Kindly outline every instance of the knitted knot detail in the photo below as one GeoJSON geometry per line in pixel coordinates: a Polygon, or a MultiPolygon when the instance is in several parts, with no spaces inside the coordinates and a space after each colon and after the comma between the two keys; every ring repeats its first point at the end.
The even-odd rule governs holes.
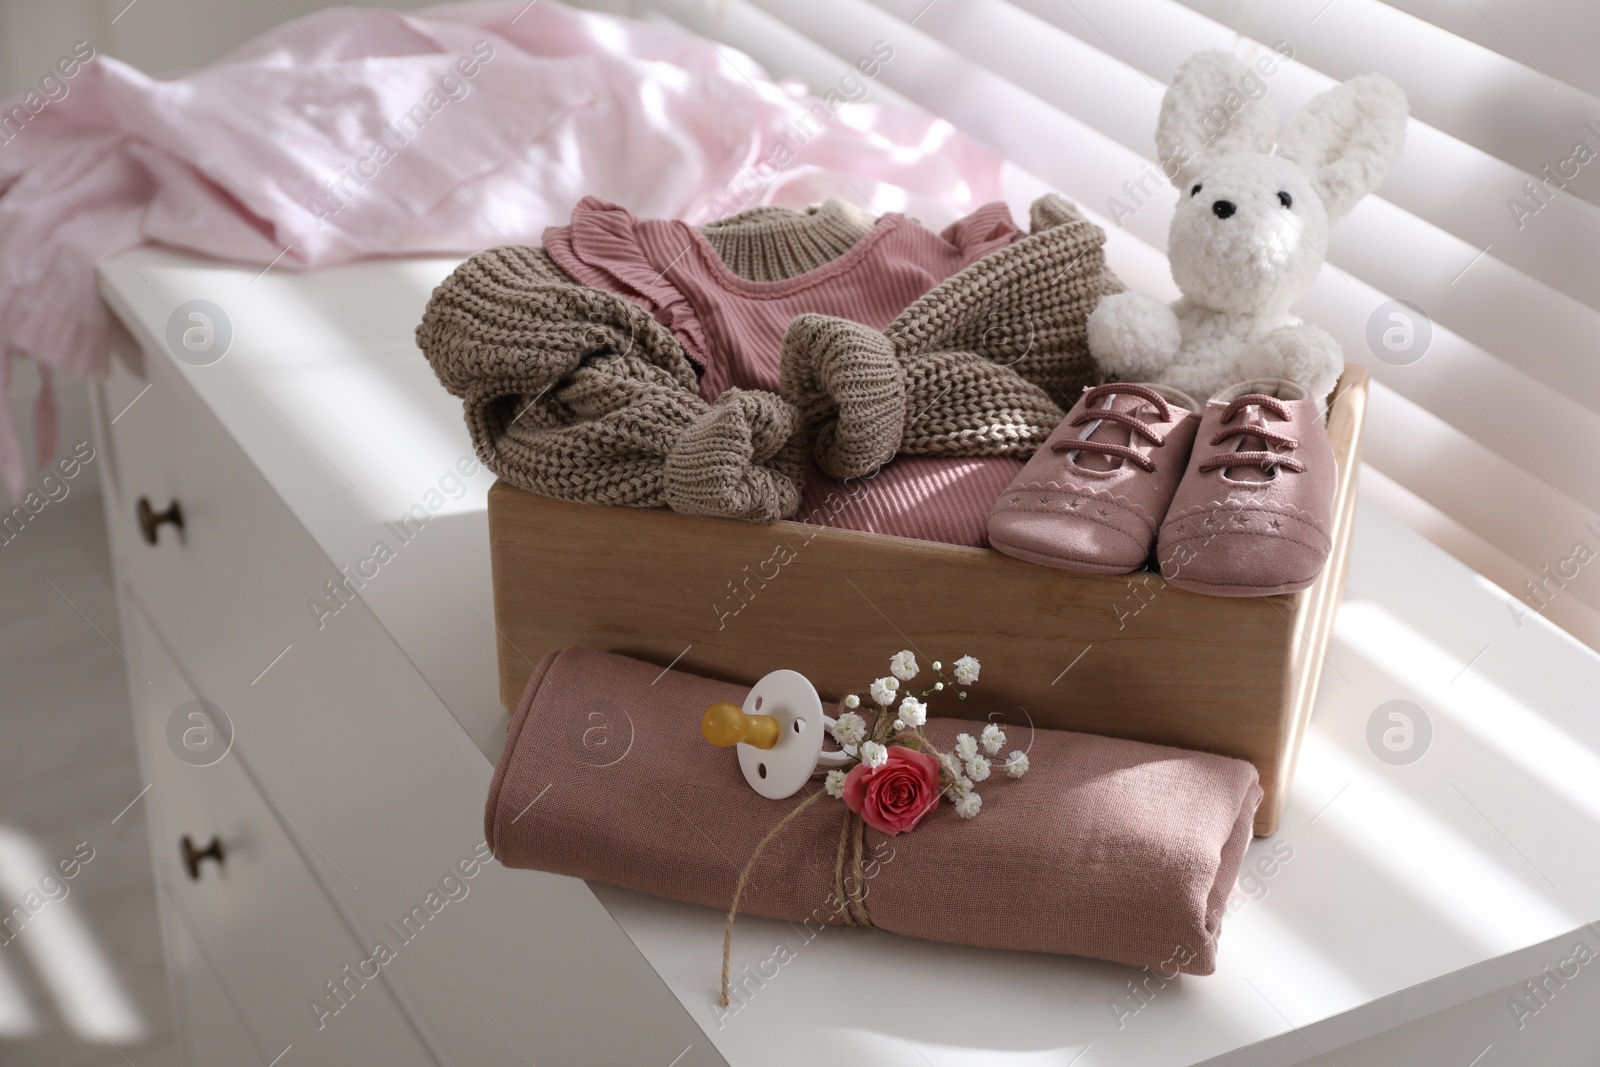
{"type": "Polygon", "coordinates": [[[796,435],[801,422],[797,410],[777,396],[766,392],[735,389],[724,392],[682,432],[665,458],[664,498],[669,507],[680,513],[729,517],[759,522],[772,522],[792,514],[798,508],[803,472],[803,451],[796,435]]]}
{"type": "Polygon", "coordinates": [[[1096,384],[1100,373],[1088,350],[1086,320],[1102,296],[1125,288],[1105,266],[1103,252],[1105,233],[1063,199],[1051,193],[1035,202],[1030,211],[1033,231],[1029,236],[970,265],[914,302],[885,331],[911,351],[969,350],[994,363],[1011,368],[1024,379],[1054,394],[1064,407],[1070,407],[1083,386],[1096,384]]]}
{"type": "Polygon", "coordinates": [[[878,469],[900,450],[907,414],[907,382],[900,357],[884,333],[851,321],[819,314],[806,314],[795,317],[784,338],[780,371],[783,394],[792,403],[813,435],[813,454],[821,470],[835,478],[862,477],[878,469]]]}
{"type": "Polygon", "coordinates": [[[786,334],[782,351],[781,382],[784,396],[799,409],[819,467],[835,478],[864,477],[900,453],[936,456],[1030,456],[1045,441],[1081,389],[1097,382],[1101,373],[1087,351],[1086,318],[1103,295],[1124,288],[1103,264],[1104,233],[1053,194],[1033,204],[1031,235],[981,259],[919,298],[881,332],[850,321],[813,314],[796,317],[786,334]]]}

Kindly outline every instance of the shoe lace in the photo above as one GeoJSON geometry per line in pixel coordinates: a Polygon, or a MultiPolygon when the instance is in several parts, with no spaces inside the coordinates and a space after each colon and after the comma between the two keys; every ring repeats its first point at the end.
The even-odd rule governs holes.
{"type": "MultiPolygon", "coordinates": [[[[1206,472],[1220,468],[1256,465],[1267,471],[1279,467],[1298,473],[1305,471],[1304,463],[1285,453],[1298,448],[1298,439],[1260,422],[1245,422],[1235,426],[1221,430],[1212,437],[1210,445],[1214,447],[1234,438],[1246,437],[1258,439],[1266,444],[1282,447],[1286,452],[1276,452],[1268,448],[1223,453],[1204,460],[1198,467],[1198,471],[1206,472]]],[[[1263,394],[1251,393],[1236,398],[1225,409],[1220,420],[1225,427],[1247,408],[1254,408],[1261,412],[1271,412],[1279,419],[1287,422],[1292,418],[1287,407],[1280,399],[1263,394]]]]}
{"type": "MultiPolygon", "coordinates": [[[[1172,422],[1172,411],[1169,403],[1159,392],[1144,386],[1127,383],[1112,383],[1091,388],[1086,392],[1082,408],[1068,425],[1074,427],[1093,422],[1109,422],[1128,429],[1130,446],[1136,435],[1145,439],[1155,448],[1164,444],[1164,435],[1157,433],[1150,425],[1129,412],[1092,406],[1097,402],[1114,395],[1135,397],[1145,401],[1157,410],[1160,423],[1172,422]]],[[[1051,445],[1052,453],[1062,453],[1088,451],[1117,457],[1134,463],[1148,472],[1155,471],[1155,463],[1147,455],[1128,445],[1078,438],[1056,441],[1051,445]]]]}

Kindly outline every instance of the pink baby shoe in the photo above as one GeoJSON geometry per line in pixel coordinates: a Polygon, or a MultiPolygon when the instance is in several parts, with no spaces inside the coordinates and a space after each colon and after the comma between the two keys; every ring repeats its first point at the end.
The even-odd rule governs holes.
{"type": "Polygon", "coordinates": [[[1160,530],[1158,556],[1163,578],[1174,587],[1221,596],[1261,596],[1296,592],[1314,583],[1330,552],[1331,514],[1337,467],[1318,405],[1299,384],[1281,379],[1256,379],[1231,386],[1210,399],[1201,415],[1198,435],[1187,469],[1160,530]]]}
{"type": "Polygon", "coordinates": [[[1200,421],[1195,401],[1184,393],[1163,385],[1114,383],[1087,389],[994,505],[988,520],[988,539],[994,549],[1023,560],[1082,573],[1128,573],[1145,564],[1162,519],[1177,488],[1200,421]]]}

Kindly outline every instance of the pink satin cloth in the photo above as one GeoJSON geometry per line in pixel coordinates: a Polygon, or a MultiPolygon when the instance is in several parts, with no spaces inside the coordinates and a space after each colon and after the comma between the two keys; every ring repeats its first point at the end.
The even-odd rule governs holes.
{"type": "MultiPolygon", "coordinates": [[[[19,354],[79,375],[103,372],[105,325],[93,270],[99,260],[148,241],[231,260],[293,270],[380,255],[465,254],[505,243],[537,244],[545,227],[566,221],[581,196],[591,193],[646,215],[702,222],[759,204],[796,206],[830,197],[874,197],[876,207],[946,221],[1000,195],[998,155],[916,108],[843,100],[872,95],[866,65],[881,73],[884,49],[862,40],[863,68],[842,64],[838,92],[828,102],[765,76],[753,61],[673,27],[511,0],[436,7],[409,16],[383,10],[331,9],[274,29],[193,74],[157,80],[109,57],[91,55],[52,81],[49,97],[36,90],[0,105],[0,388],[19,354]]],[[[6,404],[0,404],[0,473],[15,498],[24,484],[22,450],[6,404]]],[[[54,409],[47,384],[35,408],[40,462],[54,451],[54,409]]]]}

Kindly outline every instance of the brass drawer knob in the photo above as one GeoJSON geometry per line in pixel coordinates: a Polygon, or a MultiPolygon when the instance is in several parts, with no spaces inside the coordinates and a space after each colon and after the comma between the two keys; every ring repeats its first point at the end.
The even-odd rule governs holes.
{"type": "Polygon", "coordinates": [[[224,851],[220,837],[214,836],[204,849],[197,849],[191,837],[186,834],[181,838],[180,845],[184,866],[190,880],[198,881],[200,877],[200,864],[207,859],[215,860],[219,867],[224,863],[224,851]]]}
{"type": "Polygon", "coordinates": [[[158,532],[161,525],[171,523],[181,535],[184,529],[184,521],[182,511],[177,501],[173,500],[164,511],[155,511],[147,498],[142,496],[137,500],[137,519],[143,537],[147,544],[154,545],[158,543],[158,532]]]}

